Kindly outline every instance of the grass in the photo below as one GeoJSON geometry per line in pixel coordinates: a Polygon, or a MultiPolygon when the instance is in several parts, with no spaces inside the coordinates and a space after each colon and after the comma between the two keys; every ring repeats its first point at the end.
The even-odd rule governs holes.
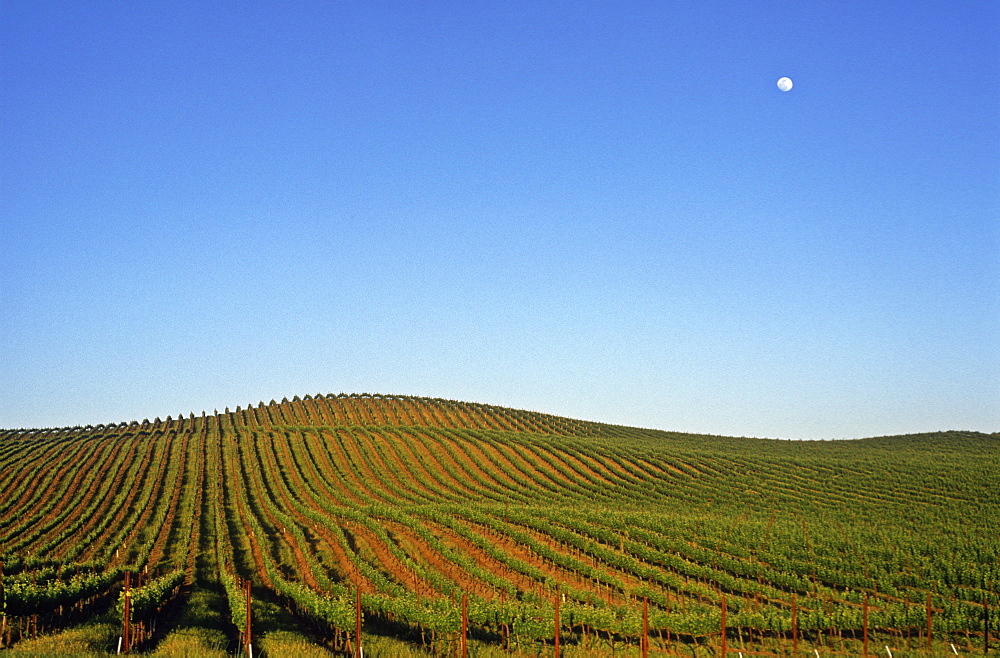
{"type": "Polygon", "coordinates": [[[175,627],[156,647],[153,654],[158,656],[199,657],[203,656],[213,658],[227,656],[230,640],[223,631],[225,616],[225,601],[216,590],[199,588],[192,592],[177,621],[175,627]]]}
{"type": "Polygon", "coordinates": [[[14,648],[0,652],[4,658],[21,658],[55,656],[108,656],[115,655],[116,646],[121,630],[120,621],[110,613],[92,619],[86,623],[52,634],[19,642],[14,648]]]}

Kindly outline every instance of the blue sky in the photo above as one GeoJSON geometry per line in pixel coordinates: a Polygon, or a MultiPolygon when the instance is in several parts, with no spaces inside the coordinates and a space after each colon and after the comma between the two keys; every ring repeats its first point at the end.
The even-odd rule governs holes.
{"type": "Polygon", "coordinates": [[[159,417],[308,394],[346,392],[404,393],[492,403],[608,422],[683,431],[788,438],[842,438],[946,429],[1000,431],[1000,4],[978,2],[520,2],[78,3],[10,0],[0,10],[0,427],[61,426],[159,417]],[[781,75],[795,80],[787,94],[774,85],[781,75]]]}

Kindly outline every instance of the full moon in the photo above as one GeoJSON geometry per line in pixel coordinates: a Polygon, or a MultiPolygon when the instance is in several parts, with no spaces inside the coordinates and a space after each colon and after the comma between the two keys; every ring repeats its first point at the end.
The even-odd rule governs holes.
{"type": "Polygon", "coordinates": [[[793,83],[791,79],[787,77],[781,77],[777,82],[777,86],[781,91],[786,92],[792,89],[793,83]]]}

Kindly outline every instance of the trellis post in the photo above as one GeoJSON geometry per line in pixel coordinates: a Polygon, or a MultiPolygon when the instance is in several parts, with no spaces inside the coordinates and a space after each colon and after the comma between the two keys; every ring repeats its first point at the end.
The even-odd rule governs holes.
{"type": "Polygon", "coordinates": [[[797,610],[797,595],[793,593],[792,598],[792,609],[791,613],[792,617],[791,624],[792,622],[793,649],[793,653],[798,653],[798,633],[797,610]]]}
{"type": "Polygon", "coordinates": [[[926,599],[926,643],[927,651],[930,652],[932,647],[932,618],[931,595],[929,592],[926,599]]]}
{"type": "Polygon", "coordinates": [[[642,658],[648,658],[649,639],[648,635],[649,631],[648,626],[648,598],[644,596],[643,603],[643,631],[641,645],[642,658]]]}
{"type": "Polygon", "coordinates": [[[468,654],[467,649],[468,612],[468,598],[467,593],[463,592],[462,604],[461,635],[461,658],[467,658],[468,654]]]}
{"type": "Polygon", "coordinates": [[[721,606],[721,656],[724,658],[727,654],[728,649],[727,644],[727,630],[726,626],[727,618],[727,604],[726,597],[722,595],[721,606]]]}
{"type": "Polygon", "coordinates": [[[554,624],[554,658],[559,658],[560,654],[560,599],[557,594],[555,601],[554,624]]]}
{"type": "Polygon", "coordinates": [[[252,634],[251,630],[252,614],[251,610],[252,598],[251,580],[247,579],[245,586],[245,606],[246,610],[245,631],[246,637],[245,637],[248,654],[252,655],[251,650],[252,634]]]}
{"type": "Polygon", "coordinates": [[[984,643],[984,655],[988,655],[990,647],[989,608],[989,602],[987,597],[984,593],[983,599],[984,643]]]}
{"type": "Polygon", "coordinates": [[[863,602],[863,655],[867,658],[868,654],[869,633],[868,622],[869,595],[866,591],[863,602]]]}
{"type": "Polygon", "coordinates": [[[355,603],[356,613],[356,626],[354,654],[355,658],[361,658],[362,621],[361,606],[361,601],[360,584],[356,589],[356,599],[355,603]]]}
{"type": "Polygon", "coordinates": [[[124,653],[128,654],[130,652],[131,638],[130,620],[131,612],[130,608],[131,594],[130,590],[131,582],[131,573],[126,570],[124,585],[124,603],[123,626],[123,644],[124,653]]]}

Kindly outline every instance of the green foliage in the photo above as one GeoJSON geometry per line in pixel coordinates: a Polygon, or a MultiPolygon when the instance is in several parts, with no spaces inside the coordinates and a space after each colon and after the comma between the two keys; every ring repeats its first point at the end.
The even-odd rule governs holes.
{"type": "Polygon", "coordinates": [[[63,607],[69,607],[106,592],[120,579],[121,574],[120,570],[109,570],[104,572],[80,573],[66,580],[56,579],[43,579],[37,582],[24,579],[8,579],[4,581],[2,593],[2,613],[11,616],[24,616],[50,612],[63,607]]]}
{"type": "MultiPolygon", "coordinates": [[[[560,631],[580,642],[583,635],[633,644],[642,629],[642,601],[648,602],[651,632],[697,643],[720,633],[722,598],[728,602],[728,627],[788,638],[795,605],[797,630],[819,637],[832,629],[857,636],[866,598],[871,631],[915,636],[924,629],[929,594],[935,638],[983,638],[986,606],[999,607],[1000,436],[961,431],[825,443],[689,435],[591,423],[484,405],[423,398],[355,394],[298,398],[161,421],[52,430],[0,431],[0,549],[3,611],[26,629],[25,617],[117,593],[123,570],[147,567],[167,574],[131,591],[132,620],[152,619],[188,577],[196,594],[210,590],[225,608],[212,623],[216,645],[246,633],[245,578],[255,582],[251,617],[277,603],[341,651],[355,634],[355,593],[360,588],[363,621],[440,652],[452,650],[462,626],[462,595],[468,596],[468,622],[477,637],[529,646],[553,638],[556,601],[560,602],[560,631]]],[[[291,635],[253,628],[251,634],[273,648],[300,641],[291,635]]]]}
{"type": "Polygon", "coordinates": [[[124,615],[126,597],[130,599],[130,612],[132,620],[141,620],[150,618],[157,612],[171,599],[177,595],[185,577],[185,571],[178,569],[152,580],[143,586],[131,588],[127,591],[123,590],[120,595],[116,605],[116,609],[119,615],[124,615]]]}

